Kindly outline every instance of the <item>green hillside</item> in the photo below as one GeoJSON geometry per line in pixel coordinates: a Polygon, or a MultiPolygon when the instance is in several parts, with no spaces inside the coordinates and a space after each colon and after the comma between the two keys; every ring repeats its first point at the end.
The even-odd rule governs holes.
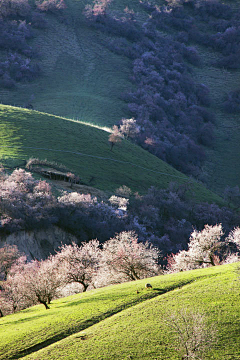
{"type": "Polygon", "coordinates": [[[43,113],[1,105],[0,110],[0,161],[7,167],[23,167],[26,160],[32,157],[36,157],[63,164],[76,173],[84,184],[103,190],[113,191],[120,186],[125,185],[129,187],[134,191],[144,192],[151,186],[166,188],[171,182],[184,183],[189,182],[197,200],[215,202],[222,204],[223,200],[200,184],[190,179],[156,157],[139,147],[126,140],[114,146],[111,152],[108,140],[109,133],[101,129],[78,122],[43,113]]]}
{"type": "MultiPolygon", "coordinates": [[[[123,117],[128,116],[127,106],[121,99],[121,94],[132,87],[129,80],[130,70],[130,60],[123,56],[116,55],[107,49],[105,45],[110,39],[107,35],[89,27],[85,24],[82,12],[86,4],[92,1],[80,0],[66,0],[65,22],[51,15],[47,15],[49,26],[43,30],[36,30],[37,37],[31,40],[31,44],[41,50],[41,60],[42,76],[30,83],[19,83],[16,89],[9,90],[5,89],[0,89],[0,102],[25,107],[30,101],[36,110],[70,118],[107,126],[117,123],[123,117]]],[[[200,48],[200,53],[203,60],[202,66],[193,68],[192,78],[207,85],[211,91],[212,104],[211,109],[216,116],[216,141],[213,149],[208,151],[208,159],[203,169],[206,175],[208,186],[215,191],[222,192],[226,185],[234,186],[239,184],[240,168],[238,160],[240,155],[238,123],[239,116],[224,113],[221,108],[222,98],[225,93],[238,87],[240,80],[240,70],[221,70],[211,66],[211,60],[219,55],[215,52],[200,48]]],[[[110,6],[110,10],[122,10],[127,6],[135,11],[138,20],[143,21],[147,16],[137,0],[131,1],[113,0],[110,6]]],[[[228,4],[236,9],[239,7],[239,2],[227,1],[228,4]]],[[[160,4],[176,2],[158,0],[155,2],[160,4]]]]}
{"type": "Polygon", "coordinates": [[[46,311],[41,304],[0,319],[0,359],[74,359],[171,359],[181,359],[181,352],[175,351],[176,339],[174,333],[165,320],[170,315],[184,309],[205,314],[206,318],[205,322],[209,329],[212,325],[216,331],[216,337],[211,347],[203,356],[207,359],[229,360],[239,359],[240,354],[239,321],[240,312],[239,305],[239,278],[236,272],[237,264],[233,264],[173,274],[92,290],[88,292],[53,301],[51,309],[46,311]],[[145,290],[145,282],[151,282],[153,290],[145,290]]]}

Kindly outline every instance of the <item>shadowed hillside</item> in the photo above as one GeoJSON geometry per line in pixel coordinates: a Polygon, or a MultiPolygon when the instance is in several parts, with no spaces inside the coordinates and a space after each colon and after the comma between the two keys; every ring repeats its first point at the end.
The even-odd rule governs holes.
{"type": "MultiPolygon", "coordinates": [[[[0,99],[2,103],[20,106],[26,106],[30,104],[37,110],[46,112],[103,126],[108,126],[118,123],[122,118],[131,115],[122,94],[135,89],[131,81],[132,69],[132,60],[122,54],[117,54],[109,49],[109,42],[119,40],[116,36],[90,26],[86,21],[82,13],[88,1],[72,1],[66,0],[66,8],[59,17],[48,13],[44,14],[48,25],[43,29],[35,29],[35,36],[28,41],[33,48],[38,50],[38,62],[41,68],[41,73],[39,77],[28,83],[22,82],[17,83],[16,89],[0,89],[0,99]]],[[[220,59],[219,52],[215,49],[210,49],[203,45],[199,45],[198,39],[191,38],[185,45],[195,47],[200,57],[200,64],[196,65],[187,64],[191,69],[191,76],[193,80],[208,87],[210,91],[211,102],[209,110],[216,118],[214,127],[215,137],[212,147],[205,149],[207,158],[201,170],[201,175],[212,190],[221,193],[226,185],[233,186],[238,185],[239,173],[238,160],[239,154],[238,115],[224,112],[222,106],[224,96],[231,91],[236,89],[240,81],[240,74],[238,69],[218,68],[212,63],[220,59]]],[[[126,7],[134,11],[137,26],[141,26],[149,18],[149,13],[137,0],[131,2],[114,0],[109,6],[108,11],[115,16],[122,16],[126,7]]],[[[190,7],[184,6],[186,16],[193,16],[196,26],[204,30],[205,37],[213,35],[227,27],[226,20],[212,13],[209,19],[214,23],[218,21],[222,28],[210,28],[204,19],[197,17],[190,7]]],[[[170,36],[175,37],[183,30],[183,17],[177,28],[173,26],[159,30],[163,37],[170,36]]],[[[157,1],[158,5],[170,5],[183,4],[185,2],[157,1]]],[[[239,2],[227,2],[237,13],[239,6],[239,2]]]]}

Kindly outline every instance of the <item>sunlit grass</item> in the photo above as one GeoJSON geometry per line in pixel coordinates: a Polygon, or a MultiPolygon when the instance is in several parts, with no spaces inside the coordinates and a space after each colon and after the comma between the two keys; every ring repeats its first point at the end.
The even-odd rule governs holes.
{"type": "Polygon", "coordinates": [[[18,359],[28,352],[26,359],[107,359],[128,359],[129,355],[134,359],[180,359],[174,344],[175,338],[170,328],[165,324],[164,320],[167,315],[182,308],[187,308],[198,312],[205,313],[208,324],[214,323],[217,330],[217,340],[209,352],[207,359],[238,359],[240,340],[238,335],[240,311],[239,304],[239,295],[240,285],[239,280],[235,272],[236,264],[166,275],[94,290],[66,298],[53,301],[50,310],[45,310],[42,304],[0,319],[0,359],[18,359]],[[153,290],[146,290],[144,284],[149,281],[153,286],[153,290]]]}

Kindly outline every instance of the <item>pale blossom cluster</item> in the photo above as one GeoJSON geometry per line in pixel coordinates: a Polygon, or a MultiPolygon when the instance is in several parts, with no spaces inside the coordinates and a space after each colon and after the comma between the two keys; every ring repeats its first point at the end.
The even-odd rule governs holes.
{"type": "Polygon", "coordinates": [[[27,262],[26,257],[19,253],[17,247],[12,247],[6,246],[0,250],[0,274],[4,280],[2,285],[2,289],[0,295],[0,314],[12,312],[39,303],[44,305],[46,309],[49,309],[49,305],[54,298],[61,296],[64,292],[65,287],[69,288],[70,284],[80,284],[82,291],[92,288],[104,286],[110,284],[136,280],[156,275],[159,273],[158,261],[159,251],[147,242],[145,243],[138,242],[138,237],[133,231],[129,231],[118,234],[104,243],[101,248],[98,240],[92,240],[88,242],[84,242],[79,245],[73,243],[70,245],[62,245],[55,254],[50,256],[45,260],[34,260],[27,262]]]}
{"type": "Polygon", "coordinates": [[[176,254],[168,257],[168,271],[173,272],[190,270],[203,267],[230,263],[239,261],[240,257],[238,252],[231,252],[231,244],[235,244],[238,251],[240,251],[240,228],[238,227],[231,231],[226,239],[223,238],[224,234],[222,227],[222,224],[217,224],[213,226],[205,225],[204,229],[201,231],[194,230],[189,238],[188,250],[181,250],[176,254]],[[219,260],[221,256],[222,261],[219,260]]]}

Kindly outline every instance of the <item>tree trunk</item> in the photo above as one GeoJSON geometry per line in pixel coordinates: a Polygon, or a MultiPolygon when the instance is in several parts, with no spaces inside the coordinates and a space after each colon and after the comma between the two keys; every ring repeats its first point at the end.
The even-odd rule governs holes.
{"type": "Polygon", "coordinates": [[[86,283],[81,283],[83,286],[83,292],[87,292],[86,291],[89,285],[84,284],[86,283]]]}
{"type": "Polygon", "coordinates": [[[40,303],[44,305],[46,310],[49,309],[50,309],[50,308],[47,303],[47,301],[39,301],[40,303]]]}
{"type": "Polygon", "coordinates": [[[212,266],[215,266],[214,259],[212,254],[209,255],[210,262],[212,266]]]}
{"type": "Polygon", "coordinates": [[[0,308],[0,317],[3,317],[4,316],[2,310],[0,308]]]}

